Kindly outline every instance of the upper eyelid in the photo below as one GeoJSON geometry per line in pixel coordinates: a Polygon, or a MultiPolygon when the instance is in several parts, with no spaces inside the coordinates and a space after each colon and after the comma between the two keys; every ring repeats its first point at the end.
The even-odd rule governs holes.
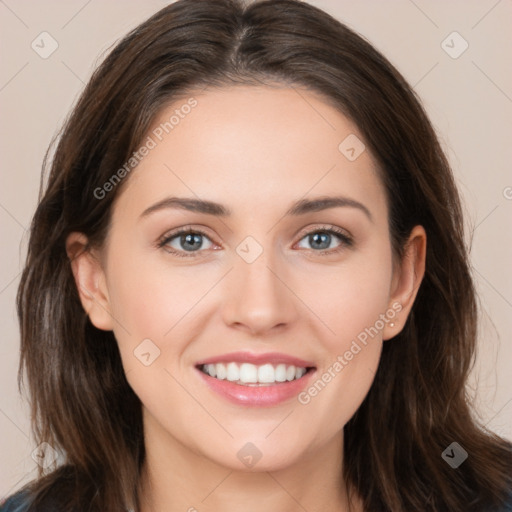
{"type": "MultiPolygon", "coordinates": [[[[339,231],[343,232],[343,234],[349,238],[353,238],[352,234],[346,229],[338,226],[327,224],[322,225],[304,228],[299,231],[296,236],[302,235],[302,237],[307,235],[313,232],[330,231],[339,231]]],[[[335,233],[338,234],[340,233],[335,233]]]]}

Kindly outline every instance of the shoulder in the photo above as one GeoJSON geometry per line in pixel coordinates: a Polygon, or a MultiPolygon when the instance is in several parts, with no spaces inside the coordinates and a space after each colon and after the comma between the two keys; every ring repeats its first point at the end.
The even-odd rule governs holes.
{"type": "Polygon", "coordinates": [[[506,495],[506,499],[502,502],[500,506],[487,509],[485,509],[490,511],[488,512],[512,512],[512,489],[509,489],[506,495]]]}
{"type": "Polygon", "coordinates": [[[512,512],[512,489],[509,493],[507,501],[504,503],[503,508],[498,512],[512,512]]]}
{"type": "Polygon", "coordinates": [[[40,478],[33,479],[7,497],[0,498],[0,512],[61,512],[73,509],[67,504],[70,500],[70,481],[75,481],[69,466],[62,466],[52,472],[40,478]]]}
{"type": "Polygon", "coordinates": [[[56,512],[60,510],[60,508],[56,503],[53,498],[49,500],[45,500],[45,504],[40,504],[34,505],[34,497],[28,488],[23,488],[0,501],[0,512],[56,512]]]}
{"type": "Polygon", "coordinates": [[[27,509],[30,503],[29,495],[27,491],[22,490],[8,497],[2,501],[0,501],[0,512],[25,512],[27,509]]]}

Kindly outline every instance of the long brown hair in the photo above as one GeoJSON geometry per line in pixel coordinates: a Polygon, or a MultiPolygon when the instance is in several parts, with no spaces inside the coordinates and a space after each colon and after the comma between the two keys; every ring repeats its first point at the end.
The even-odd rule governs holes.
{"type": "Polygon", "coordinates": [[[92,247],[101,245],[107,233],[113,203],[129,177],[99,199],[97,191],[127,161],[146,135],[156,114],[170,102],[204,86],[275,83],[314,90],[357,125],[378,164],[387,195],[392,246],[399,259],[412,226],[423,225],[428,237],[425,276],[403,332],[385,344],[376,378],[364,402],[345,427],[344,475],[340,475],[362,498],[367,510],[400,512],[423,511],[466,512],[488,510],[502,503],[512,484],[509,443],[482,428],[473,417],[465,385],[474,358],[477,329],[477,307],[464,236],[461,206],[451,170],[420,102],[398,71],[368,42],[318,8],[296,0],[257,1],[246,5],[240,0],[179,0],[156,13],[119,42],[92,76],[60,134],[51,163],[47,154],[43,168],[50,171],[32,222],[27,259],[18,292],[17,304],[21,330],[20,390],[26,371],[35,439],[63,452],[64,464],[30,484],[34,510],[41,504],[53,503],[59,510],[113,511],[138,506],[137,488],[144,455],[141,403],[126,381],[114,334],[94,328],[81,306],[65,248],[66,237],[75,230],[86,234],[92,247]],[[453,470],[440,455],[455,440],[470,454],[461,466],[453,470]]]}

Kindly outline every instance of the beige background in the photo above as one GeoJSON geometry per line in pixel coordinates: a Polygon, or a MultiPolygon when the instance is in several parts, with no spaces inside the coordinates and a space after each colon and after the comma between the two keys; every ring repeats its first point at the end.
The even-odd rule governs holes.
{"type": "MultiPolygon", "coordinates": [[[[510,65],[512,2],[508,0],[451,1],[401,0],[383,1],[311,0],[312,4],[324,9],[365,36],[394,63],[422,98],[452,163],[465,202],[469,232],[473,237],[472,263],[482,309],[480,349],[470,385],[471,394],[475,395],[479,413],[488,427],[512,440],[512,376],[510,370],[512,358],[512,242],[511,238],[512,176],[510,172],[512,121],[512,77],[510,65]],[[470,46],[457,59],[448,56],[441,44],[453,54],[463,49],[464,41],[456,36],[446,37],[456,30],[470,46]]],[[[19,356],[19,337],[14,304],[30,220],[36,204],[41,163],[45,150],[95,66],[109,47],[130,29],[164,6],[166,2],[155,0],[104,1],[94,0],[50,1],[0,0],[0,47],[2,67],[0,71],[1,155],[0,220],[1,231],[0,308],[3,335],[0,347],[0,499],[36,475],[36,465],[30,454],[35,447],[30,437],[27,404],[18,397],[16,379],[19,356]],[[58,42],[58,49],[45,60],[30,47],[45,30],[58,42]]]]}

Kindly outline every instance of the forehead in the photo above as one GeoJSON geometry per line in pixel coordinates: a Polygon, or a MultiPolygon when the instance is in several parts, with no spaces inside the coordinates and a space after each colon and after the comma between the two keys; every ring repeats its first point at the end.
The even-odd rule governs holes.
{"type": "Polygon", "coordinates": [[[143,142],[152,147],[132,172],[123,195],[140,208],[171,194],[201,197],[228,204],[233,212],[251,211],[277,203],[287,204],[309,195],[343,194],[385,210],[385,196],[374,159],[364,145],[363,138],[354,124],[315,93],[293,87],[235,86],[200,91],[175,101],[160,112],[143,142]]]}

